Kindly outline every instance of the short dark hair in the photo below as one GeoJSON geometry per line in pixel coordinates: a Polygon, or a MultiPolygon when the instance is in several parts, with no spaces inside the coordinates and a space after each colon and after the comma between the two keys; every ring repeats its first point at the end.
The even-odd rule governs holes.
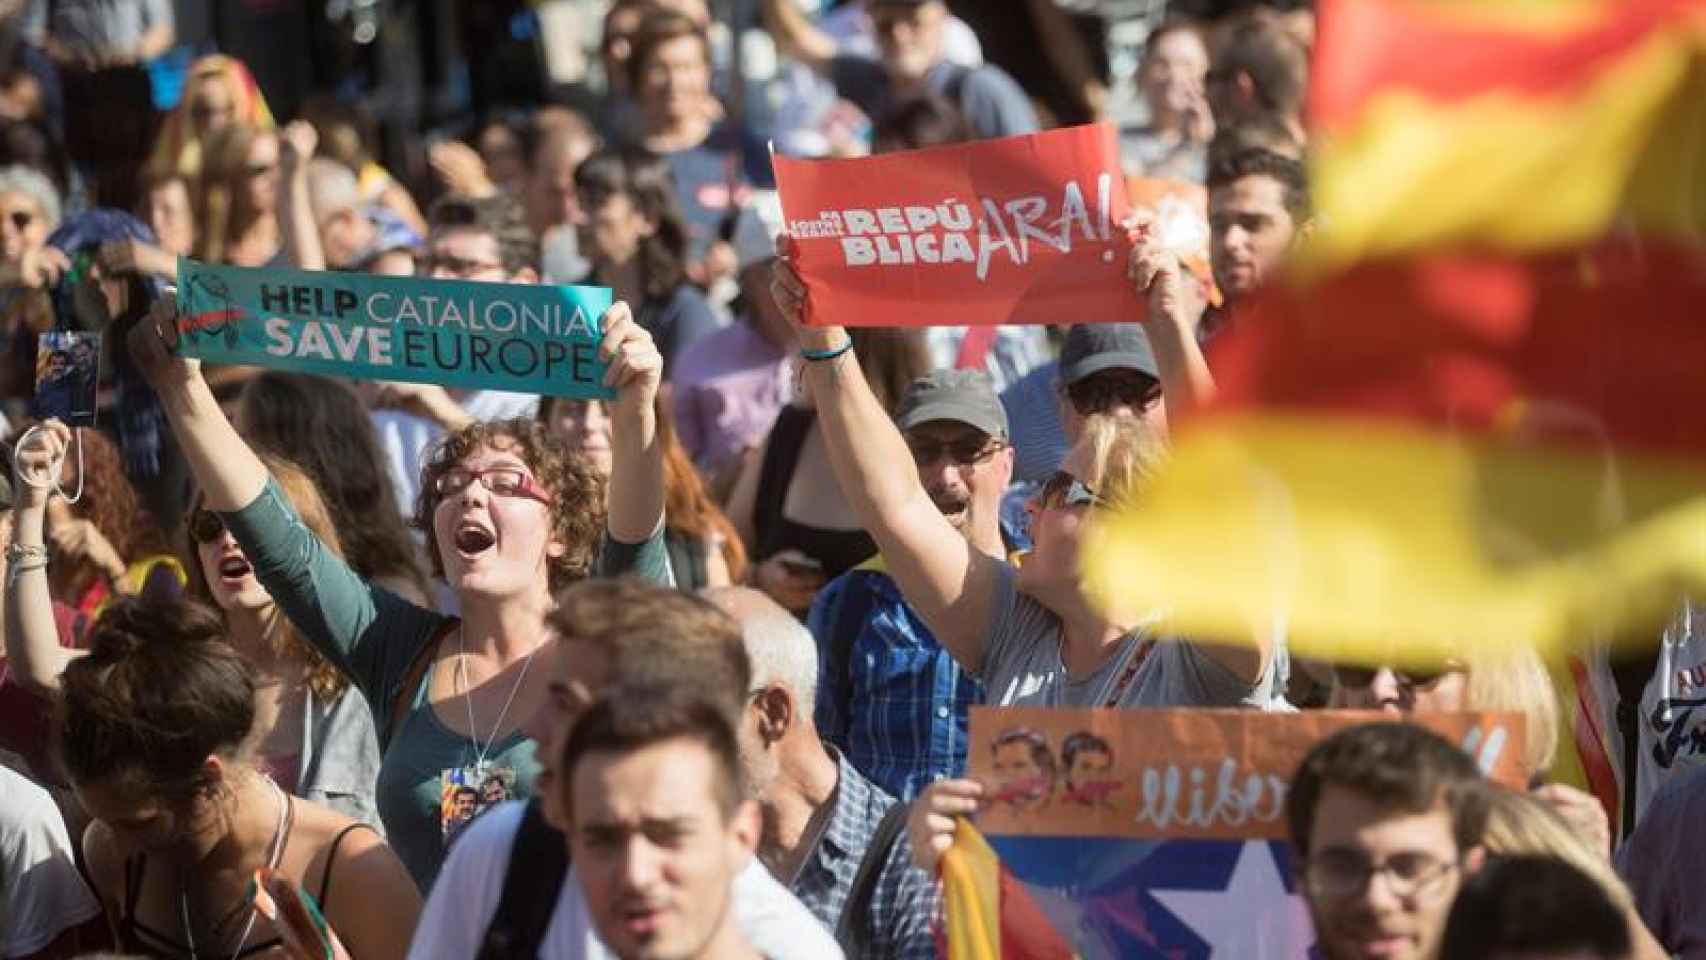
{"type": "Polygon", "coordinates": [[[1026,744],[1030,749],[1032,760],[1043,769],[1049,778],[1053,779],[1056,773],[1056,764],[1054,756],[1047,739],[1042,733],[1027,727],[1018,727],[1002,732],[991,744],[992,755],[1001,748],[1016,743],[1026,744]]]}
{"type": "Polygon", "coordinates": [[[692,19],[678,12],[666,9],[648,11],[630,42],[632,51],[626,64],[631,95],[640,88],[647,64],[659,48],[668,43],[684,37],[691,38],[698,42],[708,68],[712,62],[711,46],[706,31],[692,19]]]}
{"type": "Polygon", "coordinates": [[[578,762],[590,752],[628,753],[676,739],[699,743],[712,755],[715,775],[713,789],[719,810],[727,819],[745,795],[734,716],[726,703],[692,687],[676,685],[670,686],[626,686],[613,688],[578,719],[563,750],[560,767],[563,773],[559,788],[563,809],[573,814],[573,779],[578,762]]]}
{"type": "Polygon", "coordinates": [[[1077,732],[1068,736],[1062,744],[1061,755],[1063,765],[1069,769],[1077,755],[1084,752],[1100,753],[1112,757],[1112,747],[1105,738],[1088,732],[1077,732]]]}
{"type": "Polygon", "coordinates": [[[1555,857],[1529,855],[1493,858],[1463,883],[1447,919],[1441,947],[1441,960],[1473,960],[1497,954],[1535,956],[1584,951],[1607,960],[1626,957],[1632,946],[1627,919],[1602,886],[1575,866],[1555,857]]]}
{"type": "Polygon", "coordinates": [[[1213,160],[1208,171],[1207,186],[1211,192],[1250,176],[1267,176],[1278,182],[1283,190],[1283,203],[1295,222],[1301,223],[1308,218],[1310,202],[1305,168],[1299,161],[1260,147],[1251,147],[1217,154],[1211,146],[1213,160]]]}
{"type": "Polygon", "coordinates": [[[1395,814],[1425,813],[1443,801],[1451,815],[1454,837],[1461,853],[1480,845],[1490,810],[1487,783],[1466,753],[1446,740],[1416,725],[1392,722],[1358,725],[1341,731],[1315,745],[1300,764],[1285,801],[1292,842],[1300,856],[1308,856],[1316,810],[1325,788],[1333,786],[1348,790],[1395,814]]]}
{"type": "Polygon", "coordinates": [[[704,598],[633,577],[586,579],[561,592],[554,610],[546,616],[547,625],[563,640],[585,643],[606,660],[610,686],[662,688],[675,686],[697,689],[722,700],[732,713],[741,710],[753,673],[738,622],[704,598]]]}
{"type": "Polygon", "coordinates": [[[121,598],[113,600],[94,624],[89,639],[89,654],[70,662],[62,673],[55,728],[61,764],[72,785],[119,783],[171,801],[185,800],[212,787],[202,767],[209,756],[236,757],[250,734],[254,719],[254,690],[249,663],[227,642],[224,621],[212,610],[196,602],[121,598]]]}
{"type": "Polygon", "coordinates": [[[1212,54],[1211,75],[1229,77],[1237,73],[1247,74],[1252,82],[1256,98],[1262,108],[1293,117],[1300,112],[1307,87],[1308,73],[1308,51],[1273,11],[1253,9],[1236,16],[1225,29],[1218,47],[1212,54]]]}
{"type": "Polygon", "coordinates": [[[490,234],[497,242],[500,258],[506,272],[513,274],[525,268],[538,269],[540,261],[539,242],[528,223],[524,207],[513,197],[501,193],[490,196],[476,197],[464,194],[446,194],[433,203],[428,214],[429,230],[434,233],[446,229],[469,229],[490,234]]]}
{"type": "Polygon", "coordinates": [[[668,164],[663,158],[638,148],[606,148],[589,155],[575,171],[575,188],[583,210],[590,216],[614,195],[625,194],[637,210],[654,224],[653,232],[641,242],[639,254],[645,280],[645,294],[650,297],[666,297],[685,281],[688,246],[688,233],[676,196],[675,179],[668,164]]]}
{"type": "Polygon", "coordinates": [[[880,154],[965,142],[974,139],[975,135],[963,113],[956,104],[940,94],[924,93],[902,101],[893,108],[876,124],[873,135],[873,153],[880,154]]]}

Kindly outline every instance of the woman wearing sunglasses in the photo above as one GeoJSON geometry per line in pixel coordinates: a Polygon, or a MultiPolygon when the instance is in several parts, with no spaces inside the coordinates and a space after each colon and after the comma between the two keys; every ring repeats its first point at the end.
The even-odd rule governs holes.
{"type": "MultiPolygon", "coordinates": [[[[292,794],[371,825],[379,825],[374,786],[380,759],[372,717],[365,700],[339,671],[300,636],[256,578],[251,564],[217,515],[207,510],[198,496],[186,519],[184,569],[188,571],[189,594],[221,612],[227,640],[246,659],[255,692],[254,763],[292,794]]],[[[38,544],[52,479],[70,443],[70,430],[57,421],[47,421],[36,441],[18,451],[16,485],[17,573],[7,577],[8,651],[20,681],[41,692],[58,693],[62,671],[89,651],[61,645],[46,568],[34,566],[29,545],[38,544]]],[[[310,479],[299,468],[277,458],[265,458],[266,468],[310,531],[333,553],[341,556],[338,536],[327,507],[310,479]]]]}
{"type": "Polygon", "coordinates": [[[155,387],[211,509],[221,515],[260,580],[302,634],[367,696],[385,753],[378,779],[378,806],[390,841],[422,888],[429,888],[459,823],[451,801],[467,786],[502,781],[508,798],[530,796],[540,766],[521,726],[547,698],[551,670],[529,671],[536,653],[552,639],[544,621],[560,588],[587,576],[631,571],[666,584],[672,578],[663,541],[663,470],[652,410],[663,364],[654,344],[620,302],[607,313],[600,355],[610,364],[606,381],[617,389],[609,495],[598,473],[534,421],[475,422],[447,435],[425,455],[414,521],[424,534],[433,572],[445,579],[457,599],[459,619],[415,605],[359,577],[305,528],[253,453],[224,416],[195,362],[174,356],[177,302],[168,295],[131,336],[130,351],[155,387]]]}
{"type": "Polygon", "coordinates": [[[837,479],[855,512],[874,539],[908,602],[921,614],[946,650],[983,681],[991,704],[1075,707],[1266,706],[1271,699],[1272,671],[1267,638],[1240,645],[1214,646],[1158,637],[1141,623],[1112,622],[1084,593],[1078,553],[1085,528],[1098,511],[1136,496],[1163,449],[1155,434],[1135,418],[1093,418],[1057,473],[1028,504],[1034,548],[1019,569],[981,553],[955,534],[912,471],[904,438],[865,384],[845,330],[838,326],[804,326],[808,291],[784,249],[773,274],[775,300],[796,327],[805,361],[804,383],[811,390],[837,479]]]}
{"type": "Polygon", "coordinates": [[[1533,772],[1534,795],[1568,823],[1577,836],[1604,858],[1610,855],[1611,837],[1608,813],[1592,795],[1566,783],[1548,782],[1562,737],[1562,709],[1554,682],[1539,654],[1527,647],[1503,652],[1468,652],[1461,656],[1437,658],[1431,665],[1383,664],[1371,667],[1340,664],[1333,666],[1335,684],[1328,705],[1338,708],[1378,710],[1400,716],[1440,712],[1510,712],[1524,716],[1525,741],[1519,745],[1526,768],[1533,772]]]}

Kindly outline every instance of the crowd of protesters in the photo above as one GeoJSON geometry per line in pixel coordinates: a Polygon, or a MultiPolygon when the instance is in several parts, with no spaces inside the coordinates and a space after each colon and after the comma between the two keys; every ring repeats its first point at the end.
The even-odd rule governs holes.
{"type": "Polygon", "coordinates": [[[1384,710],[1393,721],[1352,727],[1314,746],[1294,778],[1285,806],[1299,874],[1323,957],[1706,957],[1706,896],[1693,885],[1706,741],[1698,718],[1706,618],[1687,606],[1645,659],[1586,654],[1575,671],[1535,653],[1459,650],[1439,663],[1324,663],[1293,656],[1278,632],[1228,644],[1111,618],[1084,590],[1079,549],[1099,517],[1142,500],[1177,424],[1214,399],[1215,377],[1203,350],[1311,230],[1302,106],[1314,33],[1307,3],[1156,3],[1128,75],[1112,75],[1107,20],[1095,4],[848,0],[814,13],[795,0],[763,0],[736,32],[767,36],[785,64],[766,88],[775,109],[751,112],[729,30],[702,0],[588,2],[605,85],[596,109],[524,102],[432,147],[421,183],[382,167],[363,103],[328,92],[279,117],[243,61],[217,52],[193,60],[172,105],[150,99],[142,68],[175,46],[168,2],[0,3],[0,409],[6,440],[3,681],[0,685],[0,958],[248,956],[294,948],[254,903],[260,868],[302,890],[350,958],[943,956],[941,858],[990,787],[966,776],[970,706],[1384,710]],[[814,291],[793,264],[764,144],[795,155],[851,157],[1004,136],[1107,117],[1117,94],[1137,105],[1118,140],[1127,175],[1195,183],[1206,190],[1207,264],[1193,265],[1134,226],[1127,274],[1147,315],[1064,317],[1056,327],[884,326],[810,310],[814,291]],[[177,260],[522,284],[586,282],[614,290],[599,346],[616,399],[592,401],[201,364],[177,351],[177,260]],[[43,417],[35,396],[38,335],[52,329],[102,332],[95,425],[43,417]],[[1492,785],[1465,753],[1403,717],[1450,710],[1524,713],[1528,792],[1492,785]],[[1608,731],[1617,797],[1585,790],[1581,728],[1608,731]]]}

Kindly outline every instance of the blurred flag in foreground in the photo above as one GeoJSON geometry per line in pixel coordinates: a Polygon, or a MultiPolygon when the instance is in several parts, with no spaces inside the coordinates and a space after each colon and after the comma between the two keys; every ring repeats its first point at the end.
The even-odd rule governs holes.
{"type": "Polygon", "coordinates": [[[1706,224],[1706,0],[1527,0],[1523,3],[1397,0],[1323,0],[1318,7],[1318,38],[1312,61],[1308,113],[1312,139],[1312,191],[1322,229],[1304,256],[1317,269],[1448,245],[1527,251],[1591,242],[1617,223],[1653,238],[1701,237],[1706,224]]]}
{"type": "Polygon", "coordinates": [[[1104,604],[1127,616],[1160,611],[1172,629],[1196,637],[1235,639],[1262,629],[1285,629],[1294,651],[1332,659],[1380,663],[1398,649],[1429,657],[1447,646],[1563,645],[1633,631],[1654,637],[1685,593],[1706,594],[1706,261],[1699,250],[1650,246],[1521,258],[1436,256],[1357,265],[1307,287],[1271,287],[1216,343],[1211,359],[1221,389],[1214,407],[1178,430],[1171,460],[1137,503],[1100,523],[1087,544],[1086,580],[1104,604]]]}

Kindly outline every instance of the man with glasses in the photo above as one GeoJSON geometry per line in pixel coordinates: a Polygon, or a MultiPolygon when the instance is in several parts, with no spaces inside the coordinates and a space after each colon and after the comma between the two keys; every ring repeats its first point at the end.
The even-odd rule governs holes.
{"type": "Polygon", "coordinates": [[[1301,889],[1311,911],[1319,949],[1325,960],[1382,957],[1392,960],[1432,960],[1437,957],[1451,904],[1466,876],[1479,868],[1484,858],[1482,836],[1488,817],[1490,788],[1466,753],[1431,732],[1407,724],[1379,723],[1349,728],[1315,745],[1301,764],[1287,796],[1287,813],[1301,889]]]}
{"type": "MultiPolygon", "coordinates": [[[[905,601],[879,556],[830,582],[815,599],[807,622],[819,643],[820,683],[816,713],[817,729],[859,770],[889,792],[907,801],[932,780],[959,775],[965,764],[968,705],[981,700],[981,688],[938,643],[918,613],[905,601]]],[[[1008,420],[985,372],[967,370],[938,370],[914,383],[897,406],[896,418],[927,494],[946,519],[980,552],[999,559],[1008,555],[1000,524],[1000,502],[1011,478],[1014,453],[1008,442],[1008,420]]]]}

